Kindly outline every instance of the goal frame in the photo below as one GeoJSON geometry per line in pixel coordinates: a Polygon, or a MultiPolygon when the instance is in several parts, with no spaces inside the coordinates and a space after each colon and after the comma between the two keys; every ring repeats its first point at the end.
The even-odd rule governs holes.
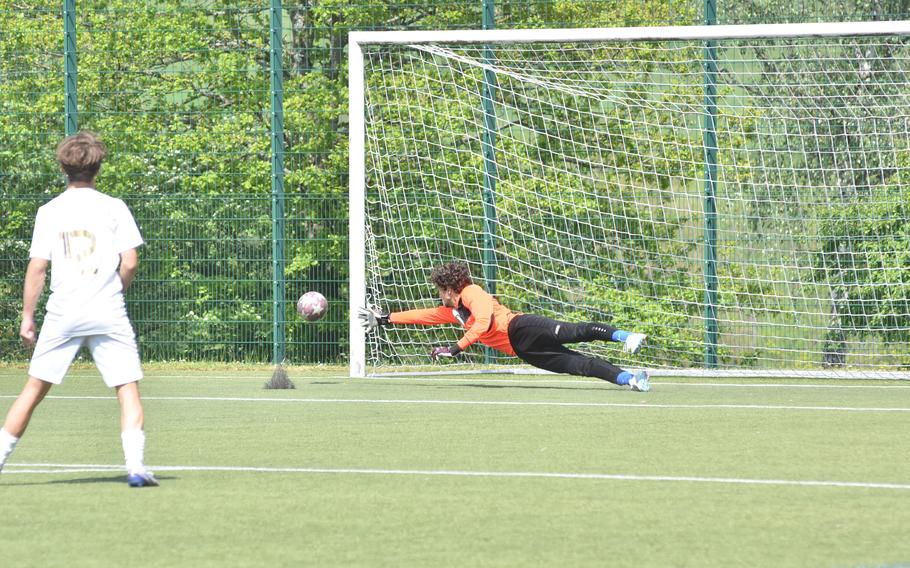
{"type": "MultiPolygon", "coordinates": [[[[349,94],[349,313],[350,376],[366,377],[366,334],[359,324],[356,310],[364,306],[366,295],[366,158],[365,89],[363,46],[420,43],[473,44],[493,45],[507,43],[582,43],[588,41],[676,41],[780,38],[910,36],[910,21],[865,22],[679,26],[559,29],[377,31],[353,31],[348,34],[349,94]]],[[[697,372],[697,376],[733,376],[735,372],[704,369],[697,372]]],[[[805,374],[814,378],[843,376],[835,372],[811,371],[805,374]]],[[[692,370],[660,371],[668,376],[692,375],[692,370]]],[[[759,371],[749,371],[748,376],[764,375],[759,371]]],[[[768,375],[781,374],[769,371],[768,375]]]]}

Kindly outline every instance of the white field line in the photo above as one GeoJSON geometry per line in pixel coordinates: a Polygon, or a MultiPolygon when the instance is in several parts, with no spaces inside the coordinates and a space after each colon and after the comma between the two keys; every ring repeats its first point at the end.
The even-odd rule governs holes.
{"type": "MultiPolygon", "coordinates": [[[[379,404],[402,405],[461,405],[466,406],[549,407],[676,409],[765,410],[868,412],[910,412],[909,407],[879,407],[823,406],[724,404],[650,404],[646,402],[633,403],[581,402],[535,401],[442,400],[434,399],[342,399],[251,397],[162,396],[142,396],[145,401],[173,401],[283,403],[318,404],[379,404]]],[[[67,400],[115,400],[114,396],[47,396],[46,399],[67,400]]],[[[16,398],[12,395],[1,395],[0,399],[16,398]]]]}
{"type": "MultiPolygon", "coordinates": [[[[685,476],[657,476],[622,474],[495,471],[382,469],[368,468],[315,468],[273,467],[207,466],[159,466],[149,466],[155,472],[200,472],[328,474],[426,476],[561,479],[707,483],[722,484],[825,487],[910,490],[910,484],[819,480],[796,480],[685,476]]],[[[20,464],[9,464],[2,475],[13,474],[82,473],[115,473],[123,471],[123,465],[84,464],[24,463],[20,464]]]]}

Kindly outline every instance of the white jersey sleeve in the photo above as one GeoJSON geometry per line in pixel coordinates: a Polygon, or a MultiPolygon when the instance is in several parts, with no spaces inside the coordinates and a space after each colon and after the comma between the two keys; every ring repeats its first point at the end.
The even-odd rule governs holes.
{"type": "Polygon", "coordinates": [[[144,242],[135,220],[126,204],[122,200],[117,200],[116,225],[114,236],[114,251],[118,254],[127,250],[141,246],[144,242]]]}
{"type": "Polygon", "coordinates": [[[29,255],[32,258],[51,260],[53,248],[57,237],[54,233],[52,225],[47,222],[46,215],[41,214],[43,209],[39,208],[35,222],[29,255]]]}

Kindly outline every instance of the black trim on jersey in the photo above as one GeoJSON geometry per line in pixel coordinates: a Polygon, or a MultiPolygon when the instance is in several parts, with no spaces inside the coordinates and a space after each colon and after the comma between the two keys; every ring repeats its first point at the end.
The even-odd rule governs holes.
{"type": "Polygon", "coordinates": [[[471,311],[466,307],[459,301],[458,307],[452,309],[453,315],[464,327],[471,316],[471,311]]]}

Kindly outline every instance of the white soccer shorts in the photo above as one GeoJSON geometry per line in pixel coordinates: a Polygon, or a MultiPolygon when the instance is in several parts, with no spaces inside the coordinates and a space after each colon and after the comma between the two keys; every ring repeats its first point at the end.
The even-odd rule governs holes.
{"type": "Polygon", "coordinates": [[[74,335],[52,322],[45,321],[34,350],[28,372],[30,376],[57,385],[61,384],[80,347],[85,345],[89,348],[96,366],[101,374],[106,385],[112,388],[140,380],[143,376],[134,332],[127,319],[124,324],[117,327],[117,331],[104,334],[90,335],[74,335]]]}

